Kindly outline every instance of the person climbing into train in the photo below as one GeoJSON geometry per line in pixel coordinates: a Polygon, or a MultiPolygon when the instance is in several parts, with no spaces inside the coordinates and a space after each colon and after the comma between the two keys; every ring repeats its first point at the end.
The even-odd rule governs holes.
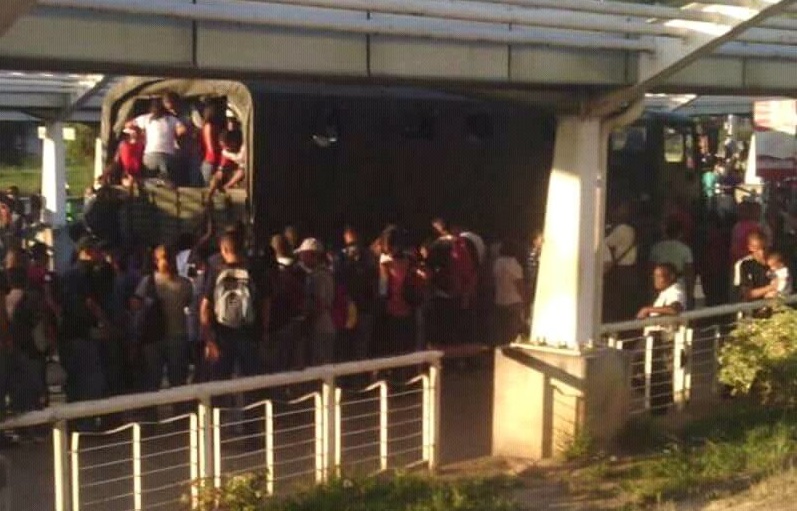
{"type": "Polygon", "coordinates": [[[207,200],[211,201],[216,192],[220,191],[224,193],[233,188],[243,181],[246,175],[246,148],[243,142],[243,135],[240,129],[223,132],[220,137],[221,157],[218,167],[212,178],[207,200]]]}
{"type": "Polygon", "coordinates": [[[179,119],[165,109],[163,102],[160,98],[153,98],[150,103],[149,113],[141,115],[126,123],[125,128],[137,128],[143,131],[146,139],[143,160],[144,167],[150,176],[160,179],[163,184],[169,187],[174,187],[176,170],[175,159],[178,137],[185,135],[187,128],[179,119]]]}

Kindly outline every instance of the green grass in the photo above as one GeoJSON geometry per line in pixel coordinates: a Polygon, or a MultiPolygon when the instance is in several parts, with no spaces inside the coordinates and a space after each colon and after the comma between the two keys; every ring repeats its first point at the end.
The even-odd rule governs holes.
{"type": "MultiPolygon", "coordinates": [[[[38,168],[28,166],[16,167],[4,166],[0,168],[0,190],[4,190],[12,185],[18,186],[22,195],[36,194],[41,193],[42,170],[38,168]]],[[[93,166],[86,164],[80,165],[72,165],[67,167],[67,182],[69,186],[69,196],[82,196],[84,191],[93,182],[93,166]]]]}
{"type": "MultiPolygon", "coordinates": [[[[752,409],[697,422],[689,426],[676,437],[670,437],[665,444],[660,444],[654,449],[648,448],[648,452],[622,462],[612,463],[602,460],[581,473],[583,488],[614,482],[616,493],[638,504],[668,501],[709,494],[725,487],[735,488],[748,486],[753,482],[778,473],[791,466],[797,455],[797,414],[792,412],[752,409]]],[[[651,434],[651,439],[663,439],[663,435],[651,434]]]]}
{"type": "Polygon", "coordinates": [[[395,475],[356,479],[339,479],[325,485],[319,485],[285,498],[266,498],[264,476],[251,475],[234,477],[227,482],[219,495],[209,495],[209,502],[219,502],[218,511],[446,511],[513,511],[520,509],[507,496],[509,490],[515,483],[509,478],[446,480],[416,475],[395,475]]]}

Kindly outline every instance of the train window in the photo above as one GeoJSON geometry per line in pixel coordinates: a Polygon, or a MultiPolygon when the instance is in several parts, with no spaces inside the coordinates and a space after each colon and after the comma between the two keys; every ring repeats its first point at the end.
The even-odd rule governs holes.
{"type": "Polygon", "coordinates": [[[630,126],[615,130],[611,136],[610,143],[611,151],[616,152],[628,152],[637,153],[644,152],[646,143],[647,133],[646,127],[642,126],[630,126]]]}
{"type": "Polygon", "coordinates": [[[686,146],[685,138],[683,133],[675,129],[669,127],[665,127],[664,132],[664,155],[667,163],[680,163],[684,161],[686,146]]]}

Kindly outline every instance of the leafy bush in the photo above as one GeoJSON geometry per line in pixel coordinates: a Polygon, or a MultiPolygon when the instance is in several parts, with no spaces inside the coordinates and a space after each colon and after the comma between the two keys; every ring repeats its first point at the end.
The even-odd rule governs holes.
{"type": "Polygon", "coordinates": [[[743,319],[731,334],[731,339],[720,349],[719,359],[721,367],[719,377],[720,381],[728,385],[735,394],[752,395],[763,403],[781,406],[794,406],[797,402],[797,310],[785,307],[780,307],[774,311],[771,317],[763,319],[743,319]]]}
{"type": "Polygon", "coordinates": [[[319,485],[287,497],[270,498],[266,496],[265,478],[257,473],[229,478],[220,491],[203,495],[203,502],[215,511],[513,511],[517,509],[513,502],[504,496],[513,485],[512,480],[506,478],[480,479],[448,481],[432,478],[410,475],[357,479],[338,479],[324,485],[319,485]]]}

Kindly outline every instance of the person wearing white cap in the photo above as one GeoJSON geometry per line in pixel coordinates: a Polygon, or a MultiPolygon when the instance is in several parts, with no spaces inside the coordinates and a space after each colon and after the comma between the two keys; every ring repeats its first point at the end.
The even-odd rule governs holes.
{"type": "Polygon", "coordinates": [[[323,245],[317,240],[313,238],[306,238],[296,251],[300,261],[299,266],[306,273],[303,304],[305,323],[305,340],[309,345],[312,365],[323,365],[332,363],[334,352],[334,344],[336,332],[332,317],[332,310],[334,298],[334,280],[331,272],[324,264],[325,254],[323,245]]]}

